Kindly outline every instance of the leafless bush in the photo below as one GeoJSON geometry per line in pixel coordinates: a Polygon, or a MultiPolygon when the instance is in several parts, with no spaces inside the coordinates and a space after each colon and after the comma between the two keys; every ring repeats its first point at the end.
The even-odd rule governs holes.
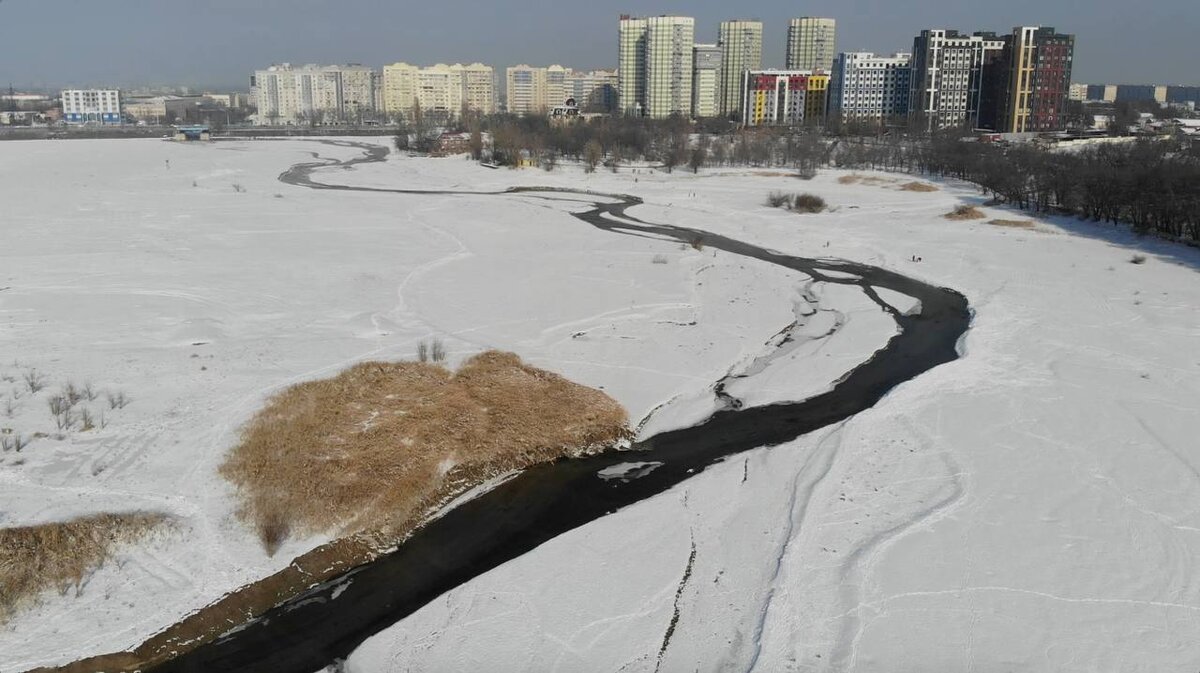
{"type": "Polygon", "coordinates": [[[81,409],[79,416],[79,421],[81,426],[81,430],[86,432],[95,429],[95,420],[88,408],[85,407],[81,409]]]}
{"type": "Polygon", "coordinates": [[[98,396],[98,394],[90,382],[84,385],[80,391],[84,399],[88,401],[95,401],[98,396]]]}
{"type": "Polygon", "coordinates": [[[73,407],[79,403],[84,397],[83,391],[76,387],[73,382],[68,382],[63,389],[62,396],[67,402],[69,407],[73,407]]]}
{"type": "Polygon", "coordinates": [[[806,193],[794,195],[790,208],[795,212],[810,213],[819,213],[827,207],[824,199],[814,194],[806,193]]]}
{"type": "Polygon", "coordinates": [[[114,392],[106,392],[105,395],[107,401],[110,409],[122,409],[131,401],[123,391],[118,391],[114,392]]]}
{"type": "Polygon", "coordinates": [[[417,351],[417,358],[420,363],[427,363],[429,360],[429,348],[428,343],[423,340],[418,344],[417,351]]]}
{"type": "Polygon", "coordinates": [[[793,176],[799,179],[807,181],[815,178],[818,174],[817,168],[799,168],[793,176]]]}
{"type": "Polygon", "coordinates": [[[1139,254],[1135,254],[1130,258],[1129,262],[1136,265],[1140,265],[1145,263],[1147,259],[1145,255],[1139,254]]]}
{"type": "Polygon", "coordinates": [[[15,410],[15,403],[13,397],[5,398],[4,407],[4,412],[6,417],[11,418],[14,416],[15,410]]]}
{"type": "Polygon", "coordinates": [[[667,264],[668,260],[666,256],[661,254],[657,254],[652,259],[652,264],[667,264]]]}
{"type": "Polygon", "coordinates": [[[766,205],[773,208],[790,207],[792,198],[791,195],[778,191],[772,191],[767,198],[766,205]]]}
{"type": "MultiPolygon", "coordinates": [[[[63,416],[69,412],[73,406],[63,394],[53,395],[47,399],[47,403],[52,414],[56,419],[63,416]]],[[[63,427],[60,425],[60,429],[63,427]]]]}
{"type": "Polygon", "coordinates": [[[239,183],[233,183],[232,186],[233,190],[237,193],[245,193],[246,191],[245,187],[239,183]]]}
{"type": "Polygon", "coordinates": [[[434,363],[443,363],[446,359],[446,353],[444,343],[439,339],[432,339],[431,352],[431,358],[434,363]]]}
{"type": "Polygon", "coordinates": [[[45,388],[45,377],[35,369],[30,369],[22,376],[29,391],[35,394],[45,388]]]}

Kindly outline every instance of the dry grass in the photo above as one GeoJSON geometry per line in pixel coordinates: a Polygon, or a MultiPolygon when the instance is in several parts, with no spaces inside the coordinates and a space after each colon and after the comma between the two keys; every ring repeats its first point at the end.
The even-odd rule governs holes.
{"type": "Polygon", "coordinates": [[[241,440],[220,471],[240,488],[243,515],[255,524],[270,554],[292,533],[314,533],[339,528],[345,533],[369,530],[391,540],[417,526],[424,512],[447,497],[494,474],[611,445],[629,435],[626,412],[607,395],[522,363],[515,354],[490,351],[471,358],[456,373],[434,364],[412,362],[359,364],[330,379],[301,383],[276,395],[244,429],[241,440]]]}
{"type": "Polygon", "coordinates": [[[893,184],[897,180],[876,176],[866,176],[858,174],[851,174],[838,177],[838,183],[845,185],[858,184],[882,186],[883,185],[893,184]]]}
{"type": "Polygon", "coordinates": [[[905,183],[900,186],[900,190],[905,191],[926,193],[940,191],[936,186],[927,183],[915,181],[905,183]]]}
{"type": "Polygon", "coordinates": [[[978,219],[984,218],[986,216],[974,206],[964,205],[960,205],[950,212],[944,215],[945,219],[960,221],[978,219]]]}
{"type": "Polygon", "coordinates": [[[996,226],[1012,228],[1032,228],[1035,224],[1030,220],[1019,220],[993,219],[988,222],[988,224],[996,226]]]}
{"type": "Polygon", "coordinates": [[[18,609],[34,601],[41,592],[54,587],[64,593],[73,586],[78,588],[94,569],[101,566],[119,544],[133,542],[166,519],[165,515],[150,513],[126,513],[122,514],[100,514],[76,518],[69,521],[0,529],[0,624],[4,623],[18,609]]]}

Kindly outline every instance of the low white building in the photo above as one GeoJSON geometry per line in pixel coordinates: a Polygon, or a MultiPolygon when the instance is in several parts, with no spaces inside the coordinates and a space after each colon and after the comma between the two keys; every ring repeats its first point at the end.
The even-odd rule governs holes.
{"type": "Polygon", "coordinates": [[[103,124],[122,124],[122,113],[120,91],[113,89],[73,89],[62,91],[63,120],[70,124],[98,123],[103,124]]]}

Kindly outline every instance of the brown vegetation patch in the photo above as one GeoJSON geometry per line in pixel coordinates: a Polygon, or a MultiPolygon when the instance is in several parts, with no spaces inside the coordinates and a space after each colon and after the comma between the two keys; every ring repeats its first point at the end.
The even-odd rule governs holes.
{"type": "Polygon", "coordinates": [[[299,384],[276,395],[244,429],[242,440],[221,468],[223,473],[240,486],[244,514],[257,525],[265,544],[280,543],[290,532],[320,530],[335,526],[359,530],[302,554],[279,572],[229,594],[128,651],[99,655],[52,670],[68,673],[145,670],[214,639],[305,590],[372,561],[419,526],[429,512],[491,476],[539,462],[608,447],[630,436],[625,411],[607,395],[522,363],[516,355],[492,351],[475,356],[453,373],[436,364],[366,362],[330,379],[299,384]]]}
{"type": "Polygon", "coordinates": [[[877,186],[882,185],[887,185],[896,182],[896,180],[877,176],[866,176],[858,174],[851,174],[839,177],[838,182],[843,185],[858,184],[873,185],[877,186]]]}
{"type": "Polygon", "coordinates": [[[34,601],[41,592],[55,587],[64,593],[73,586],[78,588],[89,573],[101,566],[119,544],[133,542],[167,518],[163,514],[139,513],[99,514],[75,518],[67,521],[0,529],[0,624],[4,623],[20,608],[34,601]]]}
{"type": "Polygon", "coordinates": [[[939,191],[938,187],[927,183],[917,181],[913,181],[902,184],[899,188],[903,191],[928,193],[939,191]]]}
{"type": "Polygon", "coordinates": [[[943,216],[947,219],[958,221],[984,218],[986,216],[974,206],[965,205],[961,205],[943,216]]]}
{"type": "Polygon", "coordinates": [[[1035,225],[1031,220],[1017,220],[997,219],[993,219],[988,222],[988,224],[1002,227],[1015,228],[1031,228],[1035,225]]]}
{"type": "Polygon", "coordinates": [[[350,368],[334,378],[298,384],[276,395],[243,430],[241,441],[220,469],[240,489],[243,516],[254,523],[270,554],[292,533],[316,533],[340,527],[344,533],[370,529],[389,539],[413,529],[428,508],[488,476],[569,455],[607,447],[628,436],[626,412],[607,395],[522,363],[515,354],[489,351],[469,359],[456,373],[434,364],[414,362],[366,362],[350,368]]]}

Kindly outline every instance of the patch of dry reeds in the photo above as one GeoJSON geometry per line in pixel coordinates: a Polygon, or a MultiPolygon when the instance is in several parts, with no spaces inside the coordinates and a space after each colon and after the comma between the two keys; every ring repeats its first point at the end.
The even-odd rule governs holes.
{"type": "Polygon", "coordinates": [[[221,468],[221,473],[239,487],[243,516],[254,523],[268,552],[273,553],[290,534],[324,532],[338,527],[344,533],[371,530],[388,539],[403,534],[419,523],[422,513],[451,494],[499,473],[611,445],[629,436],[626,412],[606,394],[571,382],[561,376],[526,365],[515,354],[491,351],[472,357],[455,373],[435,364],[416,362],[368,362],[357,365],[332,378],[298,384],[276,395],[244,428],[240,441],[221,468]]]}
{"type": "Polygon", "coordinates": [[[993,219],[988,222],[988,224],[996,226],[1012,228],[1032,228],[1035,224],[1030,220],[1019,220],[997,219],[993,219]]]}
{"type": "Polygon", "coordinates": [[[986,216],[974,206],[965,205],[961,205],[943,216],[947,219],[957,221],[971,220],[984,218],[986,216]]]}
{"type": "Polygon", "coordinates": [[[880,186],[878,185],[888,185],[897,181],[893,179],[878,176],[853,174],[838,177],[838,182],[844,185],[859,184],[880,186]]]}
{"type": "Polygon", "coordinates": [[[118,545],[134,541],[167,519],[163,514],[135,512],[116,514],[108,513],[79,517],[67,521],[0,529],[0,624],[4,623],[17,610],[34,601],[41,592],[54,588],[64,593],[74,587],[78,590],[88,575],[103,564],[118,545]]]}
{"type": "Polygon", "coordinates": [[[937,187],[928,183],[916,181],[912,181],[903,184],[900,186],[900,190],[905,191],[926,193],[940,191],[937,187]]]}

